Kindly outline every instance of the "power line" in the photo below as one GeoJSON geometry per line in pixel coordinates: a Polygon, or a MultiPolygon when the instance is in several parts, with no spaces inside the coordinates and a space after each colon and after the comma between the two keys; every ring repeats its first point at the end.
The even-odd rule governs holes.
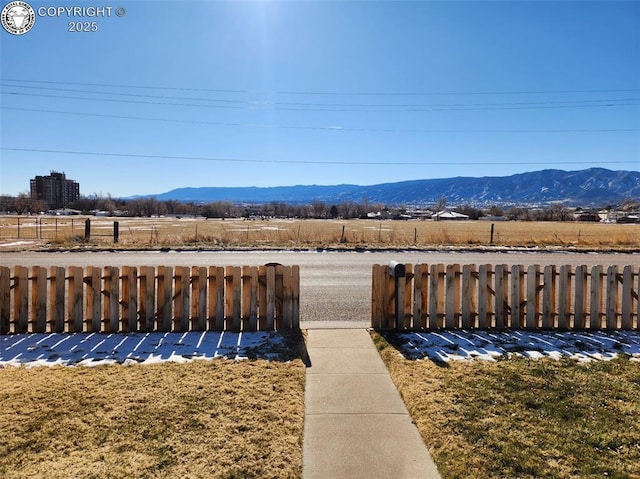
{"type": "Polygon", "coordinates": [[[452,129],[413,129],[391,128],[355,128],[336,126],[311,126],[289,125],[261,124],[226,122],[147,117],[64,111],[0,106],[0,109],[7,110],[70,115],[105,118],[147,121],[168,122],[188,124],[198,124],[233,127],[287,129],[344,132],[400,133],[598,133],[621,132],[639,132],[640,128],[581,129],[452,129]]]}
{"type": "Polygon", "coordinates": [[[61,150],[18,148],[2,147],[0,149],[8,151],[39,153],[77,155],[147,159],[161,159],[218,162],[241,163],[278,164],[332,165],[387,166],[391,165],[402,166],[444,166],[448,165],[463,166],[516,165],[552,165],[575,164],[632,164],[637,165],[637,161],[563,161],[541,162],[532,161],[520,162],[507,161],[481,162],[444,161],[440,162],[409,162],[405,161],[395,162],[371,161],[346,161],[324,160],[278,160],[227,158],[186,156],[164,155],[156,155],[125,153],[96,152],[61,150]]]}
{"type": "MultiPolygon", "coordinates": [[[[618,89],[577,89],[555,90],[532,90],[510,91],[503,90],[493,91],[458,91],[440,92],[436,91],[412,92],[369,92],[357,91],[351,92],[341,91],[306,91],[302,90],[276,91],[275,94],[298,95],[332,95],[341,96],[345,95],[362,96],[417,96],[442,95],[446,96],[455,95],[518,95],[541,94],[561,94],[594,93],[635,92],[640,91],[640,88],[620,88],[618,89]]],[[[253,93],[248,90],[172,87],[145,85],[131,85],[100,83],[91,83],[56,81],[4,78],[0,77],[0,81],[7,81],[25,83],[37,83],[67,85],[94,86],[116,88],[128,88],[185,91],[217,92],[232,93],[253,93]]]]}
{"type": "Polygon", "coordinates": [[[452,111],[485,111],[510,110],[555,109],[608,107],[633,106],[640,106],[640,99],[628,99],[623,101],[629,101],[633,103],[611,103],[611,100],[600,100],[607,103],[599,104],[580,104],[544,106],[540,105],[528,106],[471,107],[455,108],[443,108],[439,107],[423,108],[418,107],[412,108],[391,109],[351,108],[284,108],[280,107],[270,108],[258,108],[259,104],[244,106],[220,105],[208,105],[154,101],[150,102],[135,100],[127,100],[108,98],[94,98],[74,96],[50,95],[31,93],[11,92],[1,91],[3,95],[47,98],[80,100],[123,103],[171,106],[181,106],[201,108],[226,109],[255,110],[313,111],[350,112],[429,112],[452,111]]]}
{"type": "Polygon", "coordinates": [[[403,108],[426,107],[453,107],[476,106],[484,107],[499,106],[558,105],[584,104],[608,102],[640,101],[640,98],[624,98],[581,100],[565,100],[526,102],[488,103],[461,103],[411,104],[396,104],[329,103],[289,102],[262,100],[236,100],[212,98],[174,96],[160,95],[149,95],[137,93],[130,93],[61,88],[56,88],[32,86],[0,85],[0,87],[42,90],[75,93],[86,93],[100,95],[106,95],[169,100],[180,100],[206,102],[215,102],[240,104],[248,106],[286,106],[314,107],[373,108],[403,108]]]}

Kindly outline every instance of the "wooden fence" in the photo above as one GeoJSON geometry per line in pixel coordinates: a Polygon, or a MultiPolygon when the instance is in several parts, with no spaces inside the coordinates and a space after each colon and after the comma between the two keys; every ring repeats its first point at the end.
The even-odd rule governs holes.
{"type": "Polygon", "coordinates": [[[249,331],[299,328],[299,266],[286,266],[271,264],[265,266],[153,267],[68,267],[32,267],[14,266],[12,275],[11,268],[0,266],[0,334],[36,332],[130,332],[163,331],[181,332],[192,331],[249,331]]]}
{"type": "Polygon", "coordinates": [[[394,276],[392,265],[373,265],[372,327],[378,329],[418,330],[451,329],[529,329],[590,330],[611,329],[639,330],[640,303],[638,299],[640,288],[640,270],[638,266],[592,266],[534,266],[481,265],[405,264],[400,270],[401,277],[394,276]]]}

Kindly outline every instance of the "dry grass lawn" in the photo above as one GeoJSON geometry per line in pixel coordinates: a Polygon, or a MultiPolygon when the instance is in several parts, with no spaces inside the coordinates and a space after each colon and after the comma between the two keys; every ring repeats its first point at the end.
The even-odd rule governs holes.
{"type": "Polygon", "coordinates": [[[291,362],[241,361],[220,360],[146,366],[59,367],[53,368],[0,368],[0,477],[9,478],[295,478],[301,478],[305,367],[299,359],[291,362]]]}
{"type": "MultiPolygon", "coordinates": [[[[113,221],[119,221],[119,248],[196,247],[269,247],[304,248],[327,247],[363,248],[460,246],[469,247],[489,245],[491,238],[491,223],[487,221],[438,222],[430,221],[326,220],[301,220],[291,219],[251,220],[235,219],[227,220],[183,218],[115,218],[91,217],[91,240],[84,242],[84,217],[22,217],[2,216],[0,220],[0,240],[31,239],[57,248],[78,245],[113,247],[113,221]]],[[[640,225],[563,222],[496,222],[492,244],[499,246],[601,248],[640,248],[640,225]]]]}
{"type": "Polygon", "coordinates": [[[464,361],[438,365],[431,361],[409,361],[377,334],[374,340],[402,396],[444,479],[463,478],[563,478],[619,478],[640,479],[640,364],[626,359],[580,364],[570,361],[512,359],[495,362],[479,361],[464,361]]]}

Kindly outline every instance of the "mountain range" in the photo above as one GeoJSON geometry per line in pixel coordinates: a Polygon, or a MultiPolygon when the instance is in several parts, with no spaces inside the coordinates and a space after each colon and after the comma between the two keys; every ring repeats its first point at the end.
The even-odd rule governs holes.
{"type": "Polygon", "coordinates": [[[450,205],[507,205],[530,206],[561,202],[568,206],[601,206],[618,203],[626,199],[640,197],[640,171],[614,171],[602,168],[590,168],[577,171],[567,171],[551,169],[499,177],[459,177],[440,179],[423,179],[363,186],[350,184],[328,186],[308,185],[269,187],[188,187],[175,189],[162,194],[148,195],[159,200],[174,200],[201,203],[220,201],[230,201],[236,203],[257,203],[280,202],[301,204],[319,201],[327,203],[358,202],[381,203],[387,205],[409,205],[416,206],[431,205],[443,199],[450,205]]]}

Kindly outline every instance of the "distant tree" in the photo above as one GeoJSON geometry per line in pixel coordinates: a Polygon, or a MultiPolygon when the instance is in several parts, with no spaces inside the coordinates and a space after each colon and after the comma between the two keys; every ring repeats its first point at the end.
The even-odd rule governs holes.
{"type": "Polygon", "coordinates": [[[492,205],[488,210],[487,212],[489,216],[500,217],[504,216],[504,209],[501,207],[497,205],[492,205]]]}
{"type": "Polygon", "coordinates": [[[435,205],[435,211],[438,212],[445,210],[446,207],[448,203],[447,197],[441,196],[435,205]]]}
{"type": "Polygon", "coordinates": [[[337,206],[335,205],[333,205],[330,207],[329,216],[334,219],[338,217],[339,215],[339,211],[337,206]]]}
{"type": "Polygon", "coordinates": [[[313,201],[311,204],[313,215],[316,218],[326,218],[327,210],[325,203],[320,201],[313,201]]]}
{"type": "Polygon", "coordinates": [[[469,205],[464,205],[464,206],[457,208],[456,209],[457,212],[466,215],[472,220],[476,220],[485,215],[483,213],[480,209],[472,207],[469,205]]]}

